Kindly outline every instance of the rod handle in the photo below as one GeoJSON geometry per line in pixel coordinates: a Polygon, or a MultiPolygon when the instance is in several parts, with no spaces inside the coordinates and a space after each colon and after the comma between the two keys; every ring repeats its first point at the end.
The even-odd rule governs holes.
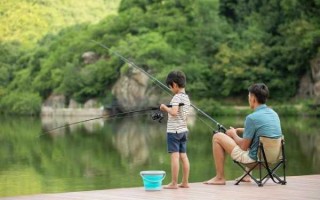
{"type": "MultiPolygon", "coordinates": [[[[182,103],[178,103],[180,104],[177,106],[181,107],[179,106],[184,106],[186,104],[182,103]]],[[[168,107],[172,107],[174,105],[165,105],[168,107]]]]}

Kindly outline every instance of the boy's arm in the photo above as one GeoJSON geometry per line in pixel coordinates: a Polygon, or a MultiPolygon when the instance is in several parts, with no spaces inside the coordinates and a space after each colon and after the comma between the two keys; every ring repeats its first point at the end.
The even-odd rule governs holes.
{"type": "Polygon", "coordinates": [[[161,104],[160,106],[160,110],[163,111],[164,111],[171,115],[172,116],[176,116],[178,114],[179,106],[175,106],[169,107],[164,104],[161,104]]]}

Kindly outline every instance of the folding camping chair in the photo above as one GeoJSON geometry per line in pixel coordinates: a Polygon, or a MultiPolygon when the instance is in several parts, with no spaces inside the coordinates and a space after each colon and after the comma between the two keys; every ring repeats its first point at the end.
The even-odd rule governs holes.
{"type": "Polygon", "coordinates": [[[286,160],[284,146],[284,138],[282,137],[276,139],[265,137],[259,136],[258,158],[257,162],[244,164],[237,161],[233,161],[237,164],[245,171],[245,174],[234,184],[237,185],[241,182],[244,177],[248,175],[261,187],[271,178],[274,183],[285,185],[286,183],[286,176],[285,172],[286,164],[286,160]],[[255,178],[251,173],[257,167],[259,171],[259,179],[255,178]],[[275,172],[282,166],[283,172],[283,180],[275,172]],[[268,173],[262,178],[262,172],[265,171],[268,173]]]}

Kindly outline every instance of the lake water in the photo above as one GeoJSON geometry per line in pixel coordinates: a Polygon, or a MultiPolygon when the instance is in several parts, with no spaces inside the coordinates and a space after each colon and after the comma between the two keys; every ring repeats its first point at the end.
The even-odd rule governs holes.
{"type": "MultiPolygon", "coordinates": [[[[47,133],[43,132],[65,124],[83,120],[89,118],[44,118],[12,117],[0,117],[0,196],[14,196],[31,194],[89,190],[143,186],[139,172],[146,170],[163,170],[168,172],[163,184],[170,182],[170,156],[166,151],[166,121],[160,123],[151,120],[150,115],[139,116],[108,120],[101,119],[75,125],[47,133]]],[[[281,118],[283,132],[286,138],[287,170],[287,175],[304,175],[320,173],[320,127],[319,118],[286,118],[281,118]]],[[[204,181],[214,176],[215,172],[212,156],[211,143],[212,131],[209,126],[216,127],[213,123],[196,117],[189,126],[190,131],[188,147],[188,154],[191,166],[190,182],[197,182],[204,181]]],[[[216,120],[226,126],[242,127],[244,117],[233,116],[217,117],[216,120]]],[[[227,157],[225,173],[228,180],[238,177],[243,172],[227,157]]]]}

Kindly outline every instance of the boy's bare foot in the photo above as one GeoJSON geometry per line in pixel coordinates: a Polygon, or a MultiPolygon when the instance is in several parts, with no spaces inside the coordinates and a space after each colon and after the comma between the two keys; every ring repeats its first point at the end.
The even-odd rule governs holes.
{"type": "MultiPolygon", "coordinates": [[[[246,176],[240,181],[243,182],[251,182],[251,177],[247,175],[248,176],[246,176]]],[[[239,181],[240,180],[242,176],[241,176],[237,178],[236,177],[235,181],[239,181]]]]}
{"type": "Polygon", "coordinates": [[[225,185],[226,183],[225,179],[223,178],[217,178],[215,177],[211,179],[202,183],[205,183],[203,184],[214,185],[225,185]]]}
{"type": "Polygon", "coordinates": [[[178,185],[178,187],[183,188],[189,188],[189,187],[188,183],[182,183],[178,185]]]}
{"type": "Polygon", "coordinates": [[[171,183],[163,187],[165,189],[178,189],[178,185],[177,184],[173,184],[171,183]]]}

